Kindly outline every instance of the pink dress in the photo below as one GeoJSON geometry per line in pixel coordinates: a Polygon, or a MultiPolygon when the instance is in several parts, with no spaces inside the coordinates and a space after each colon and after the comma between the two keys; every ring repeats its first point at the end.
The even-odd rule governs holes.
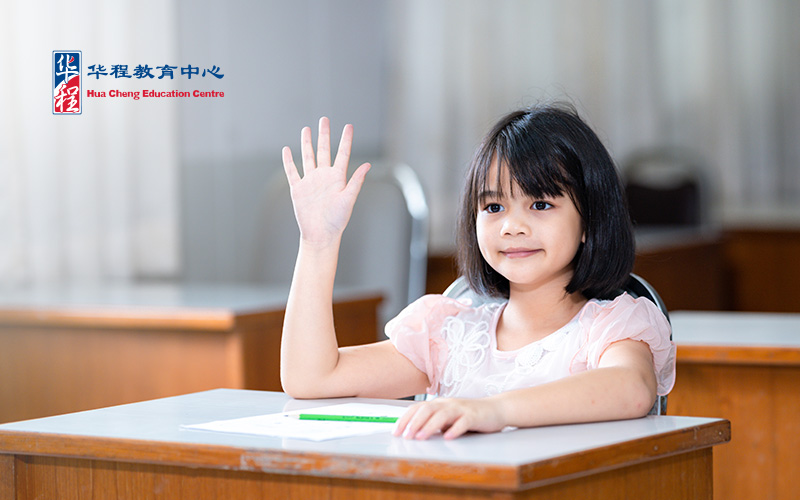
{"type": "Polygon", "coordinates": [[[590,300],[568,324],[544,338],[513,351],[497,350],[496,325],[507,302],[486,303],[476,308],[458,300],[438,295],[427,295],[412,303],[386,325],[386,333],[397,349],[419,369],[428,375],[431,384],[427,393],[447,397],[461,397],[476,398],[516,389],[534,386],[597,367],[601,356],[607,347],[614,342],[627,339],[645,341],[652,351],[659,395],[666,395],[674,385],[676,348],[670,337],[670,326],[665,317],[653,303],[644,298],[635,298],[623,293],[612,301],[590,300]]]}

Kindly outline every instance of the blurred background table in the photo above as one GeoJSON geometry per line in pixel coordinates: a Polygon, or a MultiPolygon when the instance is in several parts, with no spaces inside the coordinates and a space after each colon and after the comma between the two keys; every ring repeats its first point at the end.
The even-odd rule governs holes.
{"type": "MultiPolygon", "coordinates": [[[[154,284],[148,285],[73,287],[26,290],[0,294],[0,423],[89,409],[221,387],[259,389],[280,391],[279,368],[279,343],[288,288],[264,286],[215,286],[154,284]]],[[[382,297],[368,291],[336,289],[334,312],[340,345],[350,345],[376,341],[377,336],[376,311],[382,297]]]]}
{"type": "MultiPolygon", "coordinates": [[[[641,227],[636,230],[637,253],[634,272],[645,278],[659,293],[669,310],[717,310],[763,312],[800,312],[800,207],[798,213],[779,224],[774,222],[759,224],[749,219],[738,222],[729,221],[723,226],[671,227],[641,227]]],[[[432,254],[429,258],[427,289],[428,293],[441,293],[458,275],[453,249],[432,254]]]]}
{"type": "Polygon", "coordinates": [[[678,311],[671,313],[674,339],[677,345],[677,381],[668,401],[668,414],[727,418],[731,423],[733,440],[716,451],[714,463],[715,498],[728,500],[760,498],[793,500],[800,489],[800,477],[797,473],[800,462],[800,347],[800,314],[678,311]]]}

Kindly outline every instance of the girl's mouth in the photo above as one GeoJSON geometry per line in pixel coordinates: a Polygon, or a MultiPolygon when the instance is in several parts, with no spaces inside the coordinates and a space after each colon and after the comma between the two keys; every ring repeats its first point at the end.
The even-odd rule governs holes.
{"type": "Polygon", "coordinates": [[[508,258],[523,258],[531,256],[540,251],[539,249],[521,248],[513,247],[499,252],[503,255],[508,258]]]}

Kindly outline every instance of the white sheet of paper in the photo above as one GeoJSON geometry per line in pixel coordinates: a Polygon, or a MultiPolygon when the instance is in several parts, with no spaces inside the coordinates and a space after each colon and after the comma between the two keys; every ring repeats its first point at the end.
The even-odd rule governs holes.
{"type": "Polygon", "coordinates": [[[318,441],[385,432],[391,432],[395,424],[389,423],[301,420],[294,418],[301,413],[307,413],[335,415],[382,416],[399,417],[406,411],[406,407],[378,404],[347,403],[282,413],[262,415],[188,425],[182,425],[180,429],[234,433],[318,441]]]}

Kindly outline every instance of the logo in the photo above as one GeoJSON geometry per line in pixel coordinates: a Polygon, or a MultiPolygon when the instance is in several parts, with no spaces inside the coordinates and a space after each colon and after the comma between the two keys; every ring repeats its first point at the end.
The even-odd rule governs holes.
{"type": "Polygon", "coordinates": [[[52,109],[54,115],[73,115],[82,113],[82,102],[81,98],[82,82],[82,51],[53,51],[53,105],[52,109]]]}

